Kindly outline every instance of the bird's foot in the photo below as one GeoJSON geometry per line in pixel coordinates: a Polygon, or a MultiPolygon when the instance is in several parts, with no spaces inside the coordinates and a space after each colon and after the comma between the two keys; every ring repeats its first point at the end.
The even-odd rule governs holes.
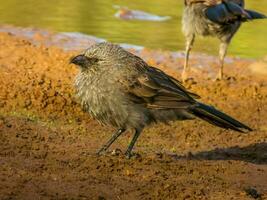
{"type": "Polygon", "coordinates": [[[224,80],[224,77],[222,75],[218,74],[215,78],[214,81],[217,82],[215,81],[220,81],[224,80]]]}
{"type": "Polygon", "coordinates": [[[183,74],[182,75],[182,82],[184,83],[188,81],[188,76],[183,74]]]}
{"type": "Polygon", "coordinates": [[[218,82],[224,80],[222,79],[217,77],[213,79],[214,82],[218,82]]]}
{"type": "Polygon", "coordinates": [[[98,156],[104,155],[106,151],[106,149],[107,148],[103,147],[95,154],[98,156]]]}
{"type": "Polygon", "coordinates": [[[118,156],[122,154],[122,151],[119,149],[118,148],[114,149],[111,153],[111,155],[116,156],[118,156]]]}
{"type": "Polygon", "coordinates": [[[193,78],[189,78],[187,79],[182,83],[184,84],[188,87],[192,85],[193,85],[197,84],[197,81],[193,78]]]}
{"type": "Polygon", "coordinates": [[[181,79],[182,77],[182,82],[185,82],[189,79],[188,74],[188,69],[184,69],[182,73],[181,79]]]}
{"type": "Polygon", "coordinates": [[[103,151],[100,152],[99,150],[98,153],[97,151],[95,155],[97,156],[101,156],[105,154],[105,152],[103,151]]]}
{"type": "Polygon", "coordinates": [[[126,151],[125,155],[127,159],[136,159],[141,157],[141,155],[137,153],[127,152],[126,151]]]}
{"type": "Polygon", "coordinates": [[[107,154],[109,154],[113,156],[118,156],[122,154],[122,151],[121,150],[117,148],[111,151],[107,152],[107,150],[103,148],[99,150],[96,154],[97,156],[101,156],[107,154]]]}
{"type": "Polygon", "coordinates": [[[215,79],[215,81],[219,81],[224,79],[225,77],[223,76],[225,76],[222,70],[220,69],[215,79]]]}
{"type": "Polygon", "coordinates": [[[228,76],[224,75],[223,76],[219,75],[213,80],[216,81],[234,81],[232,82],[236,81],[236,77],[232,76],[228,76]]]}
{"type": "Polygon", "coordinates": [[[187,79],[182,79],[182,82],[185,83],[189,83],[194,82],[194,78],[190,77],[185,78],[187,79]]]}
{"type": "Polygon", "coordinates": [[[193,77],[191,77],[187,74],[189,74],[187,69],[185,72],[184,70],[181,77],[182,79],[182,83],[191,83],[195,82],[193,77]]]}
{"type": "Polygon", "coordinates": [[[127,151],[126,151],[125,156],[128,160],[129,159],[132,157],[132,153],[127,151]]]}

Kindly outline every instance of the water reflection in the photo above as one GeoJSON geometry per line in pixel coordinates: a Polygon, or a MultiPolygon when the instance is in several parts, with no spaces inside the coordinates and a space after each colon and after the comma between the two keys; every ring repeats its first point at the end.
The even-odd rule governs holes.
{"type": "MultiPolygon", "coordinates": [[[[45,0],[47,1],[26,0],[22,1],[16,0],[1,1],[0,14],[0,23],[14,24],[20,26],[30,26],[44,28],[65,32],[80,32],[108,39],[109,41],[121,43],[129,43],[152,48],[159,48],[171,50],[182,50],[184,47],[184,38],[180,30],[180,26],[183,4],[183,0],[157,0],[149,1],[137,0],[133,1],[129,0],[57,0],[45,0]],[[163,16],[171,16],[170,20],[163,22],[135,21],[125,21],[117,19],[114,15],[115,12],[114,5],[120,5],[137,10],[141,10],[163,16]]],[[[265,21],[256,21],[244,24],[234,39],[229,50],[229,54],[250,57],[259,57],[267,54],[266,36],[267,34],[267,20],[265,21]]],[[[198,39],[193,51],[201,51],[214,54],[217,54],[218,42],[216,39],[198,39]]],[[[266,0],[248,0],[246,6],[267,14],[267,7],[266,0]]]]}

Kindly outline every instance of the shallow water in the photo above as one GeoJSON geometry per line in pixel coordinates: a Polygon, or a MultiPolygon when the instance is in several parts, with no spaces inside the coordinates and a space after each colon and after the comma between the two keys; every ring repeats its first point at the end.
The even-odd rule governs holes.
{"type": "MultiPolygon", "coordinates": [[[[79,32],[103,38],[113,42],[122,43],[127,43],[159,49],[176,50],[182,50],[184,47],[184,38],[180,30],[183,5],[183,0],[161,0],[147,1],[137,0],[133,1],[129,0],[71,0],[66,1],[60,0],[55,1],[49,0],[44,1],[28,0],[21,1],[19,0],[9,0],[7,1],[1,1],[0,14],[0,23],[5,24],[11,24],[24,27],[29,26],[49,29],[64,32],[79,32]],[[140,10],[162,16],[171,16],[170,20],[160,22],[150,21],[126,21],[118,19],[114,15],[117,11],[114,7],[114,5],[126,6],[131,9],[140,10]]],[[[259,20],[252,23],[245,23],[234,39],[229,50],[229,54],[244,57],[261,57],[267,54],[266,35],[267,37],[267,20],[259,20]]],[[[213,54],[217,54],[218,42],[216,39],[206,38],[198,38],[194,50],[196,52],[204,52],[213,54]]],[[[246,7],[267,13],[267,7],[266,0],[247,0],[246,7]]]]}

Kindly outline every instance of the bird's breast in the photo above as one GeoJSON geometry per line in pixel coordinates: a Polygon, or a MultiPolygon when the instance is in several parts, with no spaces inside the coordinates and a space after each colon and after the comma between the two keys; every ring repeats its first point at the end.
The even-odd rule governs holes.
{"type": "Polygon", "coordinates": [[[123,98],[123,94],[118,87],[116,80],[111,79],[111,77],[102,74],[94,75],[94,76],[86,74],[80,73],[76,78],[75,84],[76,90],[76,95],[78,100],[84,109],[94,118],[103,124],[112,125],[116,127],[121,127],[125,121],[128,115],[127,110],[127,99],[123,98]]]}

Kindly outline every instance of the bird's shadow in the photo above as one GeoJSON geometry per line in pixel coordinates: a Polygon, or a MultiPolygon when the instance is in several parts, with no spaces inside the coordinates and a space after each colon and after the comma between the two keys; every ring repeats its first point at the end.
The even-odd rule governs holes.
{"type": "Polygon", "coordinates": [[[250,145],[245,147],[241,147],[237,146],[226,148],[219,148],[209,151],[205,151],[197,153],[194,154],[190,153],[184,156],[174,155],[173,156],[178,159],[202,160],[232,160],[243,161],[252,163],[257,164],[263,164],[261,165],[267,164],[267,142],[262,142],[264,143],[259,143],[250,145]]]}

